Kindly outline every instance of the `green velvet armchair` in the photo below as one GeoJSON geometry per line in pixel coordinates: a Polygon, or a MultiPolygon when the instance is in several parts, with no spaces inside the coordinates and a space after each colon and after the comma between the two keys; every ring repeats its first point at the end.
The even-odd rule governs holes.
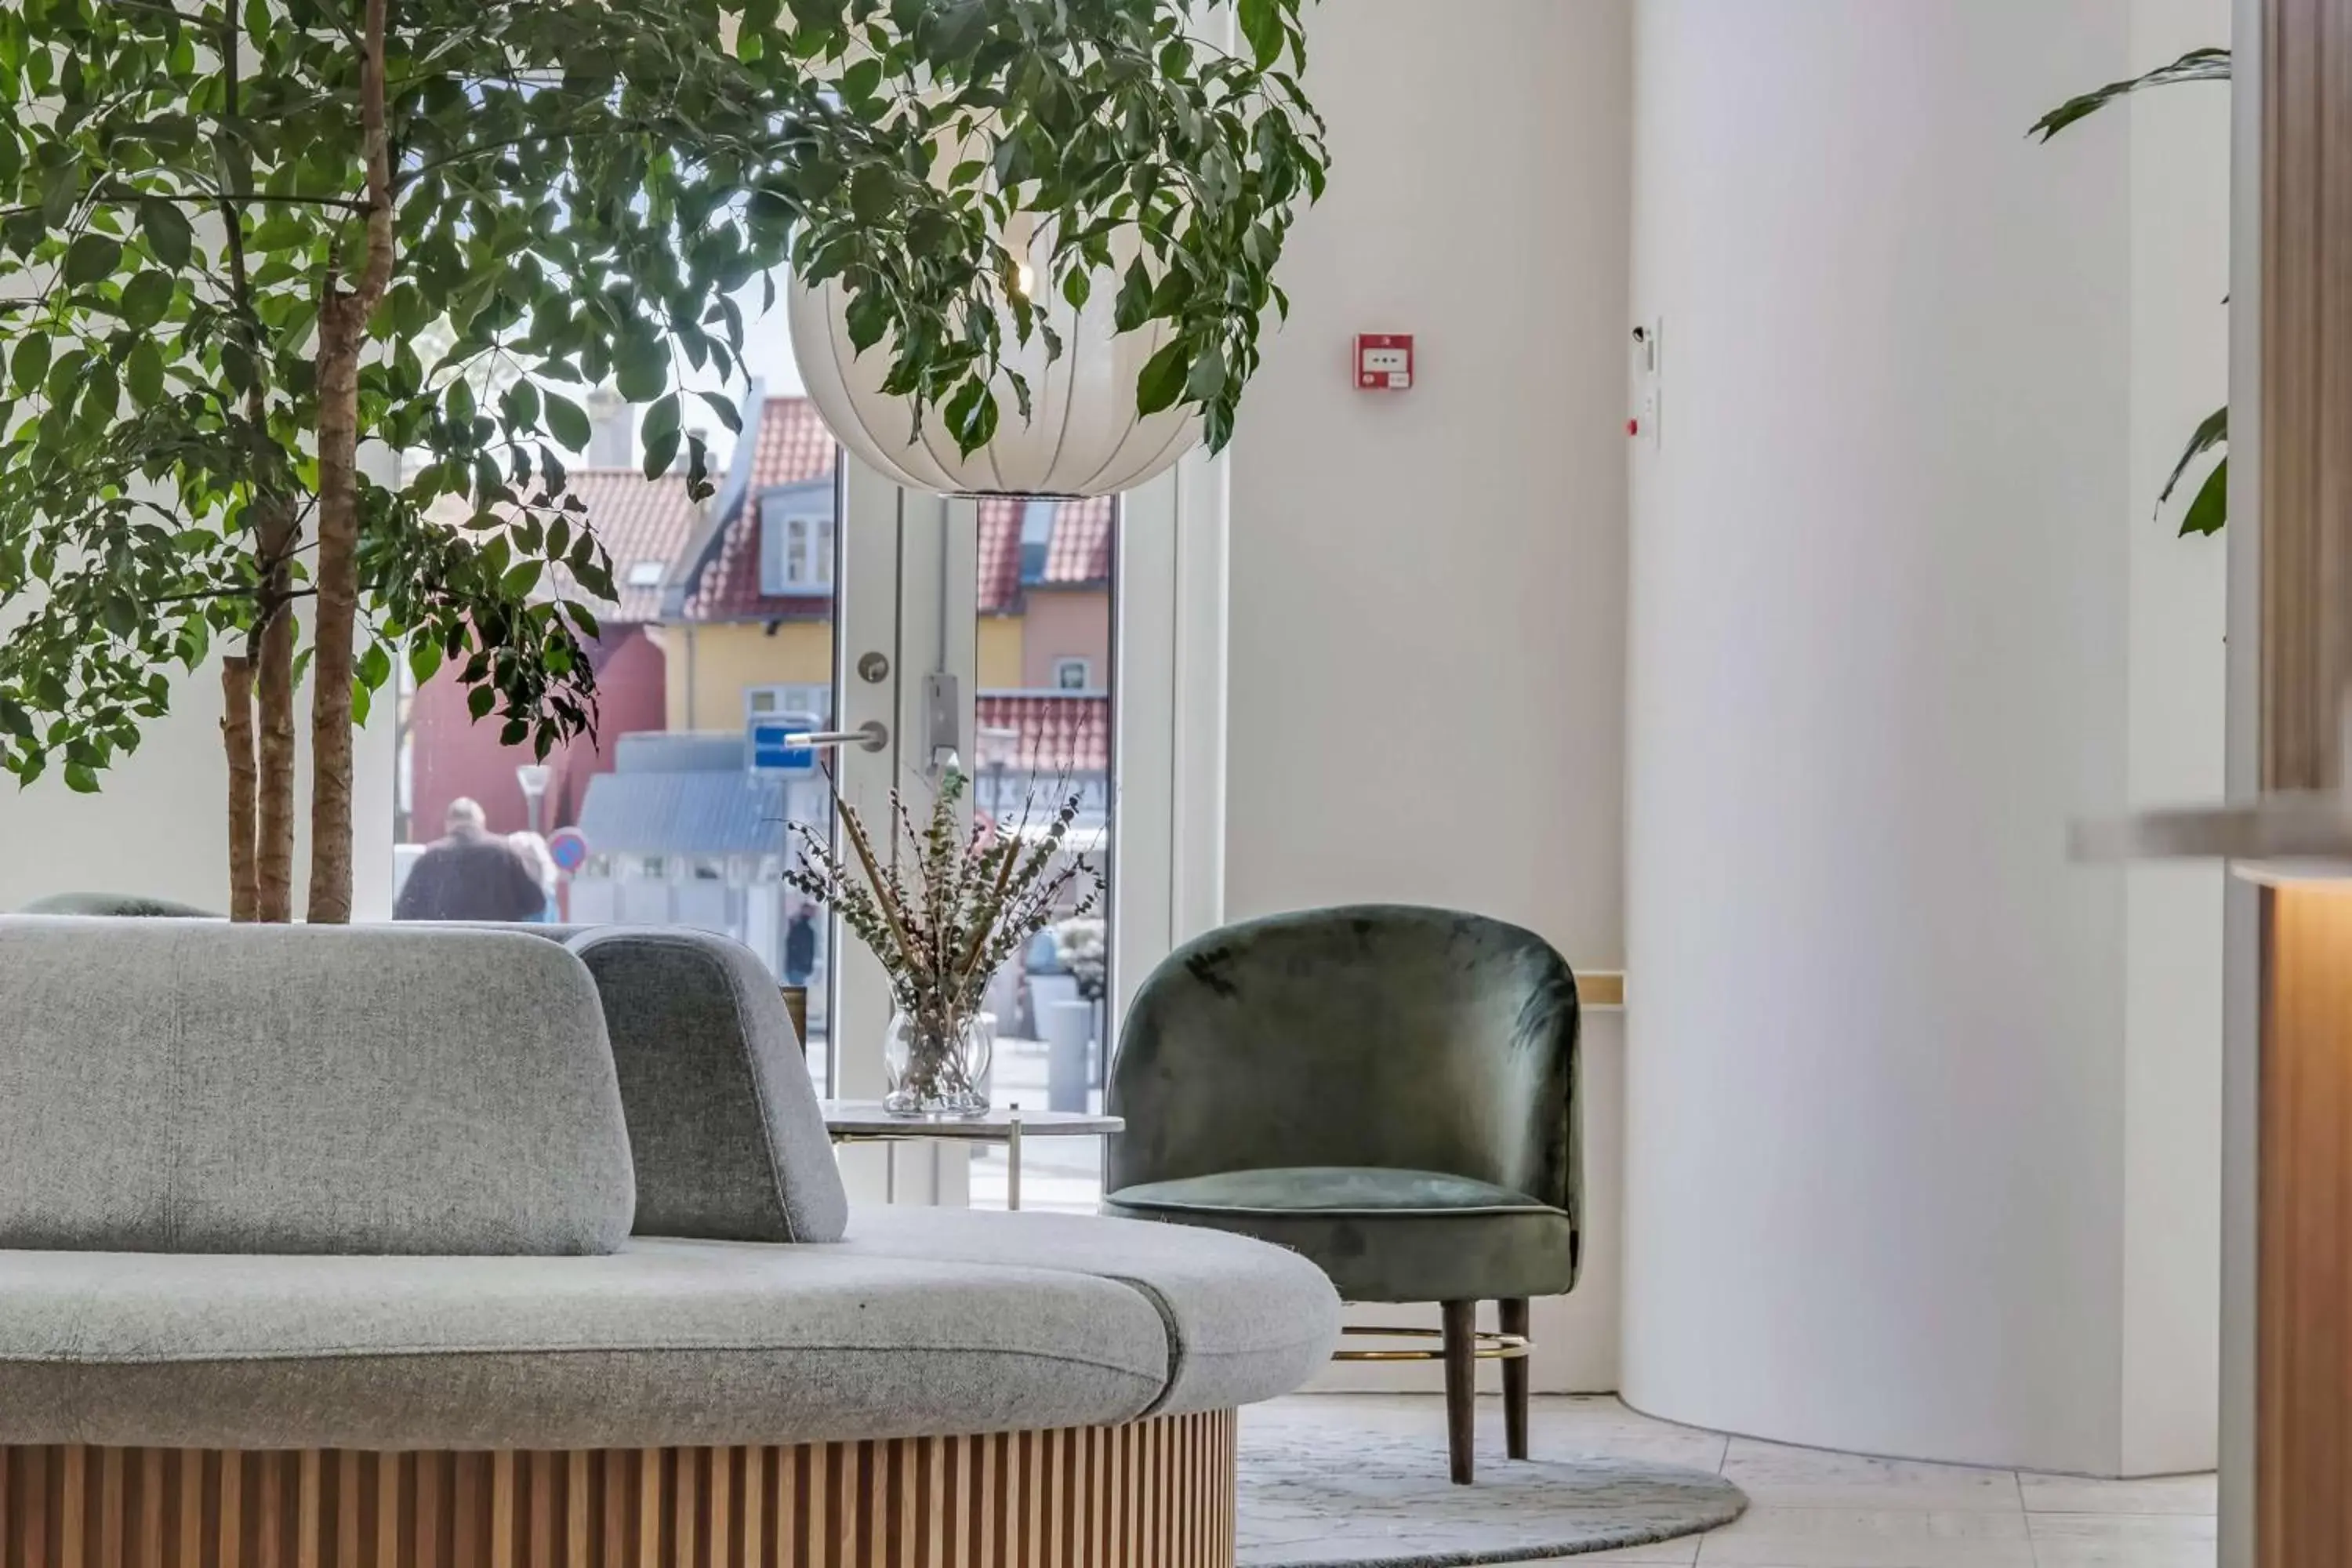
{"type": "MultiPolygon", "coordinates": [[[[1288,1247],[1320,1265],[1351,1302],[1441,1302],[1453,1479],[1471,1480],[1477,1302],[1497,1300],[1503,1334],[1525,1340],[1530,1298],[1567,1293],[1578,1279],[1580,1247],[1577,998],[1574,976],[1559,954],[1533,932],[1473,914],[1398,906],[1356,906],[1273,917],[1218,930],[1179,949],[1145,981],[1129,1015],[1109,1080],[1108,1110],[1128,1124],[1108,1144],[1105,1213],[1238,1232],[1288,1247]]],[[[1527,1363],[1504,1360],[1507,1453],[1527,1458],[1527,1363]]]]}

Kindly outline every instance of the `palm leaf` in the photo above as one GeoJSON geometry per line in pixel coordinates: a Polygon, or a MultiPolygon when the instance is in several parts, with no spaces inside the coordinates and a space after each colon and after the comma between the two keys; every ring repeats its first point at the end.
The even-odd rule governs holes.
{"type": "Polygon", "coordinates": [[[2228,441],[2229,408],[2226,405],[2200,424],[2159,495],[2159,505],[2169,502],[2185,474],[2199,457],[2228,441]]]}
{"type": "Polygon", "coordinates": [[[2207,47],[2191,51],[2174,62],[2137,77],[2116,81],[2067,100],[2037,121],[2027,133],[2046,142],[2056,134],[2116,100],[2147,89],[2196,81],[2228,80],[2231,74],[2231,53],[2227,47],[2207,47]]]}
{"type": "Polygon", "coordinates": [[[2227,521],[2228,497],[2228,460],[2225,457],[2210,472],[2184,516],[2180,531],[2183,536],[2191,534],[2210,535],[2222,530],[2227,521]]]}

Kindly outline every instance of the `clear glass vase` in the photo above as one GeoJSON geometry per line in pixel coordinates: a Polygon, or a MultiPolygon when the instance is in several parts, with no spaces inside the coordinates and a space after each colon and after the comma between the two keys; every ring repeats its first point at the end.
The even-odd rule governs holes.
{"type": "Polygon", "coordinates": [[[882,1103],[888,1114],[914,1119],[970,1120],[989,1111],[988,1076],[992,1058],[993,1035],[986,1015],[950,1020],[899,1013],[893,1013],[885,1044],[885,1061],[888,1088],[882,1103]]]}

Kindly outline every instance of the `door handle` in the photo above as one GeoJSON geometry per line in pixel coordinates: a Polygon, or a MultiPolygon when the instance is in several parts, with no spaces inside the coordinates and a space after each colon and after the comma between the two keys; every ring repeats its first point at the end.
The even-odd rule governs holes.
{"type": "Polygon", "coordinates": [[[868,752],[880,752],[888,747],[891,739],[889,728],[879,720],[870,720],[857,729],[845,731],[791,733],[784,740],[789,748],[802,750],[833,749],[854,745],[868,752]]]}

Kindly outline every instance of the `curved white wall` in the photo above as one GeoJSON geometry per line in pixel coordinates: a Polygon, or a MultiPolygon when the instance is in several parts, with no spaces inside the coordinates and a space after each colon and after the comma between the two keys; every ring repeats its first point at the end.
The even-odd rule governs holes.
{"type": "MultiPolygon", "coordinates": [[[[2210,1462],[2213,1228],[2194,1201],[2137,1230],[2134,1204],[2219,1190],[2194,1098],[2218,1060],[2219,904],[2211,879],[2143,884],[2064,862],[2066,820],[2143,792],[2177,795],[2205,758],[2220,772],[2221,552],[2166,539],[2142,502],[2140,421],[2195,399],[2203,365],[2167,367],[2162,389],[2137,384],[2133,135],[2125,114],[2038,149],[2021,132],[2044,108],[2124,68],[2158,37],[2150,7],[2126,0],[1643,0],[1637,12],[1635,310],[1664,323],[1664,445],[1636,448],[1632,538],[1624,1390],[1654,1414],[1790,1441],[1902,1455],[2109,1473],[2210,1462]],[[2168,1405],[2137,1385],[2169,1375],[2192,1390],[2168,1405]]],[[[2212,260],[2144,279],[2147,298],[2204,288],[2214,347],[2205,406],[2220,400],[2224,194],[2214,190],[2214,230],[2168,236],[2172,249],[2212,260]]],[[[2161,331],[2200,331],[2191,309],[2161,331]]]]}

